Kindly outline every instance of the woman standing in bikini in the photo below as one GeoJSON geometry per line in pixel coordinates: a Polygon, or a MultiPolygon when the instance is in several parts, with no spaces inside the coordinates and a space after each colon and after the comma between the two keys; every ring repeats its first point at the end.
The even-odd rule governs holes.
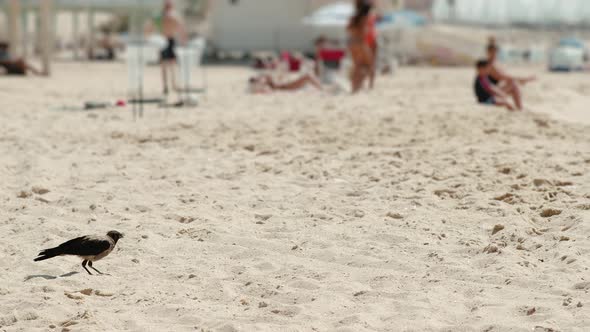
{"type": "Polygon", "coordinates": [[[350,79],[351,79],[352,93],[355,93],[359,91],[364,81],[370,74],[372,66],[372,60],[371,51],[366,42],[367,26],[371,5],[364,2],[357,2],[356,13],[352,16],[347,28],[348,34],[348,48],[352,58],[353,66],[350,79]]]}
{"type": "MultiPolygon", "coordinates": [[[[378,17],[372,9],[368,15],[366,23],[367,24],[366,31],[365,41],[371,53],[371,69],[369,75],[369,87],[371,90],[374,86],[375,77],[377,72],[377,66],[378,46],[377,41],[378,37],[376,25],[377,25],[378,17]]],[[[375,0],[356,0],[356,7],[359,8],[364,4],[371,7],[371,8],[375,8],[375,0]]]]}

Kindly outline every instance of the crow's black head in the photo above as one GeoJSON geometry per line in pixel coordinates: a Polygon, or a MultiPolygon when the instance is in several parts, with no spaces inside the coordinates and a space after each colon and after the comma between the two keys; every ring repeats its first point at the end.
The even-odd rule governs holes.
{"type": "Polygon", "coordinates": [[[116,244],[119,239],[124,237],[123,234],[117,231],[112,230],[107,233],[107,237],[108,236],[113,239],[113,240],[116,244]]]}

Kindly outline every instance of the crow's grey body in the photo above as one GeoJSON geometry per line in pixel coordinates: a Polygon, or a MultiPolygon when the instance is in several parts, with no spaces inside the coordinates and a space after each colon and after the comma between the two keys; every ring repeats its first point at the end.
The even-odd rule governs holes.
{"type": "Polygon", "coordinates": [[[90,275],[91,273],[86,267],[87,262],[91,268],[100,273],[101,273],[92,266],[92,262],[99,260],[107,256],[114,248],[118,240],[124,236],[116,231],[109,231],[106,236],[91,236],[91,235],[79,237],[68,241],[56,247],[44,250],[39,253],[37,258],[33,261],[39,261],[62,255],[73,255],[78,256],[83,259],[82,266],[90,275]]]}

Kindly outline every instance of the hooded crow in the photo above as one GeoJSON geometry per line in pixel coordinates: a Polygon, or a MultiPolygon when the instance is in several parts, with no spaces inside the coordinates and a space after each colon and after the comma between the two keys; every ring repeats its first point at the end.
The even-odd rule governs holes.
{"type": "Polygon", "coordinates": [[[82,267],[91,275],[93,274],[86,268],[86,264],[101,275],[102,273],[93,267],[92,263],[105,257],[113,250],[118,240],[124,235],[117,231],[110,231],[104,236],[95,236],[89,235],[76,238],[68,241],[56,247],[44,250],[39,253],[37,258],[33,261],[39,261],[48,259],[56,256],[67,255],[72,255],[79,256],[82,260],[82,267]]]}

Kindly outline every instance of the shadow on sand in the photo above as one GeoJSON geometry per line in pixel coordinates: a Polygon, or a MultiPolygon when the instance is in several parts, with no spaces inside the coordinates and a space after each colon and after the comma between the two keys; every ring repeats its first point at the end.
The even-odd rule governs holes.
{"type": "Polygon", "coordinates": [[[31,279],[40,278],[47,280],[50,280],[60,278],[64,278],[72,276],[77,274],[80,272],[75,271],[74,271],[61,275],[57,276],[45,275],[41,274],[37,275],[30,275],[24,278],[24,280],[25,282],[31,280],[31,279]]]}

